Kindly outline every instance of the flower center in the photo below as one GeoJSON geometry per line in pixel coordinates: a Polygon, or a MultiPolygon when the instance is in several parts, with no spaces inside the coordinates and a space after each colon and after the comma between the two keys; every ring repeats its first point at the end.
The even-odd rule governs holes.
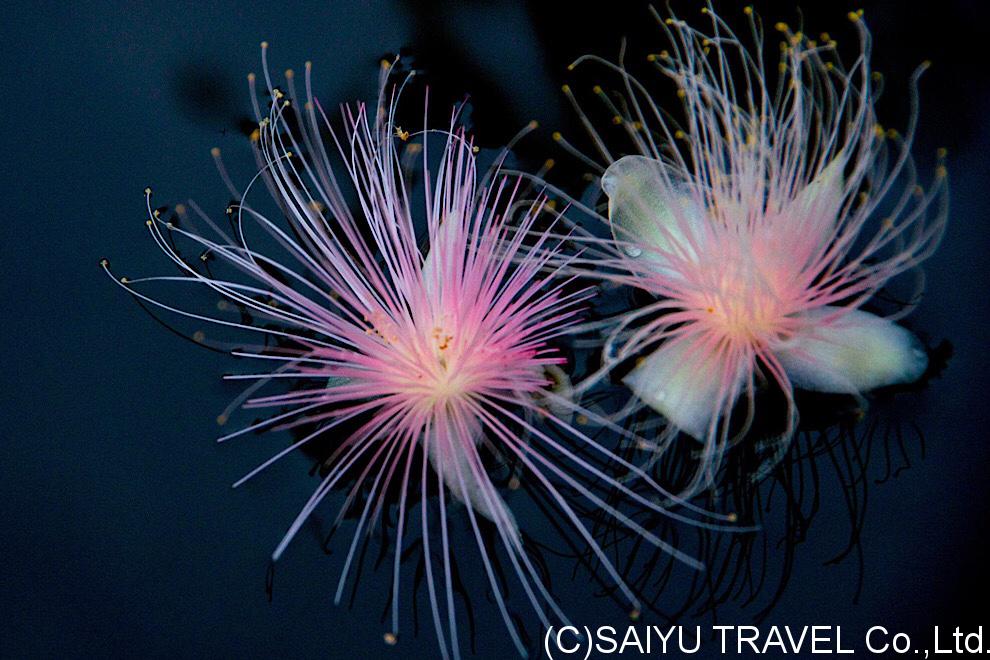
{"type": "Polygon", "coordinates": [[[746,267],[730,269],[723,274],[712,292],[702,296],[702,307],[706,321],[715,331],[731,341],[746,343],[766,343],[779,335],[782,330],[782,322],[786,314],[779,295],[779,288],[769,275],[753,263],[746,267]]]}

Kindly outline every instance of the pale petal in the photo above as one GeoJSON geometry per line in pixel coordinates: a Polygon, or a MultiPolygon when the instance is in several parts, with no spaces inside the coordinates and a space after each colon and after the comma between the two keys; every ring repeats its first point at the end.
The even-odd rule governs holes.
{"type": "Polygon", "coordinates": [[[436,254],[438,250],[442,254],[450,255],[452,250],[456,255],[458,251],[454,243],[458,235],[458,229],[462,230],[459,212],[455,211],[441,222],[436,231],[429,241],[429,248],[424,258],[421,270],[426,294],[434,297],[442,286],[443,278],[442,274],[436,272],[438,267],[436,254]]]}
{"type": "Polygon", "coordinates": [[[803,213],[810,213],[830,216],[834,220],[843,199],[843,168],[844,164],[841,158],[837,157],[830,162],[796,197],[791,203],[790,207],[803,213]]]}
{"type": "Polygon", "coordinates": [[[338,376],[332,376],[328,378],[326,386],[327,389],[331,389],[349,384],[352,380],[349,378],[338,376]]]}
{"type": "Polygon", "coordinates": [[[566,372],[558,366],[550,365],[544,369],[553,382],[550,391],[560,399],[548,399],[547,406],[556,418],[566,422],[570,420],[573,412],[574,404],[574,395],[572,381],[566,372]]]}
{"type": "Polygon", "coordinates": [[[436,472],[443,475],[444,484],[453,498],[469,506],[477,513],[503,528],[512,536],[518,537],[518,529],[514,516],[489,480],[483,469],[479,474],[487,483],[483,484],[475,476],[470,464],[471,454],[476,452],[475,448],[481,439],[482,429],[477,420],[469,419],[468,437],[462,437],[451,424],[447,433],[443,434],[444,438],[439,437],[435,428],[431,429],[429,437],[424,438],[430,462],[436,472]],[[500,522],[507,519],[510,524],[508,528],[500,522]],[[490,493],[491,497],[486,497],[485,491],[490,493]]]}
{"type": "Polygon", "coordinates": [[[806,324],[803,330],[780,347],[774,347],[774,353],[794,385],[807,390],[836,393],[855,393],[890,385],[914,382],[922,376],[928,365],[927,354],[920,342],[911,332],[889,320],[858,310],[851,310],[835,320],[826,319],[841,310],[836,307],[824,307],[804,314],[806,324]]]}
{"type": "Polygon", "coordinates": [[[745,374],[740,365],[732,370],[731,382],[725,383],[723,357],[704,350],[696,340],[686,339],[667,343],[648,356],[623,379],[624,384],[638,397],[681,430],[698,439],[706,437],[711,421],[734,402],[745,374]]]}
{"type": "Polygon", "coordinates": [[[693,254],[685,239],[701,222],[701,217],[689,194],[673,191],[676,183],[663,175],[664,165],[656,160],[640,156],[626,156],[610,164],[602,178],[601,185],[609,199],[608,212],[613,234],[628,256],[663,261],[662,253],[682,249],[681,254],[689,257],[693,254]]]}
{"type": "Polygon", "coordinates": [[[800,236],[813,238],[808,241],[799,241],[809,246],[809,250],[825,247],[833,238],[833,234],[844,197],[843,161],[842,157],[836,157],[786,206],[782,213],[784,219],[794,227],[800,236]]]}

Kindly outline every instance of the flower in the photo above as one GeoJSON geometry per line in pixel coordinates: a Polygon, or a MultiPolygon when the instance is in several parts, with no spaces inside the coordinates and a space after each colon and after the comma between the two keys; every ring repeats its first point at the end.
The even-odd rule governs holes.
{"type": "MultiPolygon", "coordinates": [[[[489,524],[544,628],[565,617],[524,547],[521,527],[488,472],[493,462],[511,462],[530,488],[540,491],[553,514],[577,535],[637,612],[638,602],[569,500],[578,495],[647,541],[697,568],[701,566],[634,522],[616,507],[614,493],[677,519],[686,518],[653,502],[669,498],[658,485],[649,500],[600,467],[609,461],[653,484],[648,477],[574,428],[568,420],[579,408],[553,389],[551,376],[566,361],[552,344],[570,328],[591,291],[560,277],[560,243],[545,236],[528,241],[544,202],[524,203],[519,220],[511,225],[520,183],[492,172],[479,184],[474,148],[453,113],[450,130],[409,133],[394,121],[400,91],[388,85],[394,66],[384,61],[378,107],[344,108],[344,131],[335,130],[311,92],[310,65],[306,65],[306,102],[299,108],[293,73],[287,72],[287,92],[271,85],[264,45],[263,58],[271,107],[253,136],[262,169],[249,185],[230,208],[233,236],[202,215],[218,237],[210,238],[161,217],[148,198],[148,232],[183,272],[183,276],[118,280],[139,300],[195,319],[262,334],[279,342],[273,347],[234,354],[281,366],[270,373],[232,375],[257,382],[245,393],[246,407],[280,409],[270,418],[224,436],[222,440],[265,428],[316,428],[244,477],[239,485],[290,452],[347,427],[327,462],[328,472],[272,554],[278,560],[305,521],[331,491],[353,478],[336,523],[349,511],[360,511],[336,592],[338,603],[363,534],[375,526],[393,493],[397,503],[389,643],[395,643],[399,630],[402,542],[419,527],[433,620],[443,657],[459,656],[452,565],[459,548],[448,531],[448,502],[462,502],[496,603],[514,644],[525,655],[525,646],[509,613],[482,528],[489,524]],[[138,289],[153,280],[200,284],[257,318],[251,323],[198,314],[162,302],[138,289]],[[195,243],[234,272],[229,278],[185,261],[176,246],[176,237],[195,243]],[[284,220],[263,213],[252,199],[258,183],[266,184],[284,220]],[[317,384],[264,397],[254,392],[284,378],[317,384]],[[246,240],[248,225],[260,227],[267,234],[257,244],[246,240]],[[439,521],[425,503],[433,488],[438,492],[439,521]],[[439,139],[443,147],[434,166],[429,146],[439,139]],[[413,193],[415,176],[423,177],[422,201],[413,193]],[[344,170],[330,167],[333,152],[340,156],[344,170]],[[417,522],[409,512],[415,501],[422,501],[417,522]]],[[[696,523],[715,526],[730,518],[685,507],[714,521],[696,523]]],[[[217,150],[213,151],[224,180],[230,181],[217,150]]]]}
{"type": "Polygon", "coordinates": [[[621,316],[608,339],[602,376],[624,360],[640,357],[623,382],[641,401],[666,417],[673,433],[681,431],[705,443],[693,488],[713,484],[724,450],[751,427],[757,389],[767,380],[780,388],[789,404],[783,440],[791,438],[798,421],[793,388],[856,395],[880,387],[916,381],[926,370],[927,354],[920,342],[895,320],[912,308],[884,317],[860,309],[896,276],[914,269],[933,253],[943,233],[947,212],[947,177],[941,162],[929,190],[919,187],[910,152],[917,116],[916,75],[912,80],[912,115],[905,136],[881,128],[873,110],[881,78],[868,68],[871,39],[859,12],[849,16],[859,36],[860,52],[850,69],[844,68],[828,35],[817,41],[778,22],[782,53],[771,74],[763,58],[763,28],[750,7],[745,10],[755,45],[749,48],[709,4],[702,10],[711,25],[704,31],[675,16],[658,20],[670,40],[670,48],[647,58],[674,85],[683,110],[680,121],[660,109],[647,88],[619,64],[588,56],[622,75],[626,93],[618,101],[595,88],[639,152],[614,159],[596,130],[591,134],[609,165],[600,178],[614,241],[605,244],[590,231],[583,238],[590,254],[578,264],[585,273],[653,293],[657,301],[621,316]]]}

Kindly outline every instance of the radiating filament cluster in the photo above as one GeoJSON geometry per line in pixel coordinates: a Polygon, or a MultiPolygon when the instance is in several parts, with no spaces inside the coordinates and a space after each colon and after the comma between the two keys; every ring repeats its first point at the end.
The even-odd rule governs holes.
{"type": "Polygon", "coordinates": [[[752,533],[733,511],[719,511],[716,493],[726,456],[755,430],[761,392],[773,391],[786,401],[776,440],[786,446],[800,424],[796,389],[862,398],[873,389],[918,381],[929,366],[924,345],[899,322],[919,300],[920,285],[897,310],[884,309],[877,294],[917,271],[939,244],[947,216],[947,177],[942,149],[931,184],[922,185],[910,152],[917,119],[916,76],[910,84],[911,121],[904,133],[881,127],[873,107],[883,78],[869,68],[871,41],[861,11],[849,13],[861,52],[848,69],[836,55],[836,40],[828,33],[815,40],[779,21],[780,60],[765,61],[763,25],[750,7],[743,9],[744,37],[706,4],[701,25],[653,13],[668,43],[646,59],[661,81],[640,81],[620,62],[589,55],[568,67],[597,66],[620,80],[615,92],[595,84],[592,112],[568,83],[562,90],[588,130],[589,153],[557,131],[552,141],[588,169],[597,194],[549,182],[550,159],[538,173],[506,169],[503,150],[486,172],[456,107],[446,127],[400,127],[395,119],[400,97],[412,77],[392,60],[382,61],[378,102],[344,107],[336,120],[313,93],[312,64],[275,87],[268,66],[268,43],[262,43],[263,76],[248,75],[257,123],[249,138],[257,167],[245,186],[236,186],[217,148],[211,153],[234,200],[219,223],[192,201],[171,215],[147,201],[146,228],[181,275],[113,280],[149,307],[255,338],[231,352],[264,368],[228,377],[251,384],[218,418],[226,422],[238,407],[268,410],[269,416],[220,438],[224,441],[258,430],[289,430],[294,441],[244,478],[250,479],[284,456],[332,438],[320,484],[274,551],[276,560],[319,505],[339,493],[338,526],[347,518],[355,527],[335,594],[338,601],[361,553],[359,540],[381,524],[392,528],[391,627],[383,639],[397,643],[409,581],[400,569],[404,550],[419,539],[432,621],[443,657],[460,656],[454,569],[464,544],[477,548],[483,581],[519,653],[528,652],[504,592],[499,566],[510,569],[524,601],[545,627],[569,621],[531,555],[530,535],[546,530],[513,511],[524,490],[532,491],[555,529],[565,529],[638,618],[643,604],[586,516],[588,512],[697,570],[704,566],[641,523],[641,513],[722,534],[752,533]],[[145,291],[153,282],[200,287],[220,302],[203,312],[145,291]],[[687,480],[672,488],[651,467],[674,459],[670,448],[685,440],[694,447],[687,480]],[[615,410],[603,410],[598,393],[619,390],[626,401],[615,410]],[[604,299],[633,290],[643,295],[601,313],[604,299]],[[464,515],[467,531],[451,529],[454,515],[464,515]],[[579,367],[574,351],[592,357],[579,367]]]}

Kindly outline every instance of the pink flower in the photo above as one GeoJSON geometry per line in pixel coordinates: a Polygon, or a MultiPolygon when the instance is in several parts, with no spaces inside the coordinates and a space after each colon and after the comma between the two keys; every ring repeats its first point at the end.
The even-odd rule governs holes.
{"type": "MultiPolygon", "coordinates": [[[[561,272],[559,244],[545,237],[528,240],[543,203],[527,204],[510,227],[509,211],[517,206],[517,182],[497,175],[495,184],[479,184],[473,146],[452,117],[451,130],[412,134],[393,124],[398,92],[387,95],[390,66],[383,63],[381,99],[371,112],[363,105],[344,109],[344,131],[334,130],[312,94],[307,64],[305,104],[300,108],[288,100],[298,98],[291,72],[286,93],[274,87],[265,71],[273,106],[255,134],[261,171],[232,210],[236,239],[211,222],[215,240],[161,220],[148,201],[150,235],[184,272],[184,278],[148,278],[198,283],[257,316],[260,322],[247,324],[185,312],[138,291],[142,279],[123,283],[139,299],[189,317],[269,335],[280,342],[279,348],[237,353],[279,366],[274,372],[233,376],[257,380],[246,406],[289,410],[220,439],[279,423],[281,428],[314,423],[318,428],[247,475],[239,484],[285,455],[349,422],[358,428],[336,444],[326,475],[272,554],[278,560],[305,520],[333,489],[357,473],[337,520],[348,510],[361,510],[335,595],[339,601],[360,540],[379,518],[389,492],[398,494],[390,644],[399,633],[402,542],[418,529],[423,541],[428,591],[442,656],[459,656],[450,558],[464,549],[452,547],[446,503],[463,502],[492,593],[514,643],[526,653],[509,613],[482,532],[482,517],[495,525],[498,541],[543,626],[566,620],[524,548],[518,522],[488,473],[489,457],[510,459],[531,488],[543,492],[563,526],[570,526],[636,610],[639,603],[568,500],[576,494],[643,538],[696,567],[701,567],[620,512],[605,494],[618,492],[642,506],[683,520],[652,501],[667,495],[644,474],[592,441],[568,422],[577,406],[553,389],[550,374],[566,361],[551,344],[569,330],[590,290],[576,288],[561,272]],[[173,245],[173,235],[193,241],[244,277],[223,278],[186,263],[173,245]],[[597,466],[612,460],[657,490],[648,500],[597,466]],[[256,182],[265,182],[285,220],[270,219],[250,201],[256,182]],[[320,385],[261,397],[254,390],[282,378],[295,378],[320,385]],[[247,245],[244,228],[255,223],[268,233],[263,250],[247,245]],[[439,521],[424,502],[432,488],[439,489],[439,521]],[[421,173],[425,190],[421,202],[412,192],[411,173],[421,173]],[[416,520],[410,514],[409,499],[424,501],[416,520]],[[329,165],[335,151],[343,162],[343,174],[329,165]],[[353,188],[354,202],[348,204],[341,181],[353,188]],[[442,141],[438,160],[428,149],[442,141]],[[581,447],[571,450],[557,431],[581,447]]],[[[687,505],[691,511],[722,521],[732,516],[712,516],[687,505]]]]}
{"type": "Polygon", "coordinates": [[[603,375],[624,359],[641,356],[624,382],[641,401],[667,417],[673,434],[680,430],[705,444],[695,487],[712,484],[724,450],[750,427],[756,391],[767,379],[782,390],[789,404],[783,440],[789,439],[797,425],[793,388],[855,395],[878,387],[915,381],[926,369],[928,356],[918,340],[891,317],[880,317],[859,309],[894,277],[915,268],[934,251],[942,235],[947,215],[946,175],[941,163],[929,191],[918,186],[910,151],[917,116],[916,79],[912,80],[912,116],[905,136],[880,128],[873,110],[880,78],[869,69],[870,36],[859,14],[849,14],[860,38],[861,53],[849,70],[843,68],[827,35],[818,43],[780,23],[781,57],[770,75],[764,62],[762,25],[746,8],[755,46],[748,48],[708,5],[709,29],[702,31],[675,17],[659,21],[670,40],[670,49],[648,58],[675,85],[684,110],[679,120],[659,109],[644,86],[622,66],[588,56],[622,75],[626,92],[621,102],[597,90],[640,153],[614,159],[596,132],[592,136],[609,165],[601,177],[614,242],[610,245],[588,235],[584,241],[598,256],[584,260],[592,275],[649,291],[658,301],[624,315],[608,339],[603,375]]]}

